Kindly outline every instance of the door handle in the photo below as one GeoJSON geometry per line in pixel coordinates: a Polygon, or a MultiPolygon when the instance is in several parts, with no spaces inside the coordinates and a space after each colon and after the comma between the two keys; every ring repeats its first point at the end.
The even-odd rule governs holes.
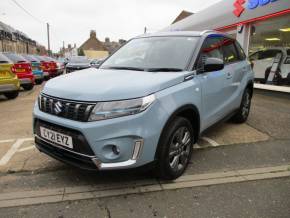
{"type": "Polygon", "coordinates": [[[231,79],[232,77],[232,73],[228,72],[226,77],[227,79],[231,79]]]}

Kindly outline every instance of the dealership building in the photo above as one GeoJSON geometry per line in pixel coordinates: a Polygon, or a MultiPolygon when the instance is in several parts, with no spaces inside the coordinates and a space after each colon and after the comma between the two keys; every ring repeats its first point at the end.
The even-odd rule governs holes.
{"type": "Polygon", "coordinates": [[[280,48],[290,48],[290,0],[221,0],[215,4],[201,11],[189,16],[166,28],[169,31],[177,31],[194,30],[199,31],[211,29],[212,30],[216,30],[227,33],[238,40],[246,52],[248,54],[267,49],[279,47],[280,48]]]}

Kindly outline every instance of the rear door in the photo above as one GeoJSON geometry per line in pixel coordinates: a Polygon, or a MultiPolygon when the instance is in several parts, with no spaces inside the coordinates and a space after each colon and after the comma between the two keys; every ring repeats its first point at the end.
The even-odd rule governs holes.
{"type": "Polygon", "coordinates": [[[221,48],[222,36],[209,36],[204,42],[200,52],[196,67],[198,73],[197,77],[201,83],[202,93],[202,101],[203,125],[203,129],[208,127],[215,123],[223,117],[224,113],[224,106],[226,99],[224,93],[225,89],[225,85],[226,75],[224,70],[209,72],[204,72],[203,68],[206,58],[211,57],[218,58],[223,60],[223,53],[221,48]]]}

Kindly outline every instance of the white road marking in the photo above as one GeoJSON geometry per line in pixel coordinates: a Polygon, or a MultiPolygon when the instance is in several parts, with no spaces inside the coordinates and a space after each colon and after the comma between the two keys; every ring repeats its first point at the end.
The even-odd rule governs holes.
{"type": "Polygon", "coordinates": [[[216,147],[220,145],[215,141],[207,137],[202,137],[203,140],[208,142],[208,143],[212,145],[210,146],[216,147]]]}
{"type": "Polygon", "coordinates": [[[0,140],[0,144],[1,143],[14,142],[16,140],[14,139],[9,139],[5,140],[0,140]]]}
{"type": "Polygon", "coordinates": [[[37,148],[34,146],[28,146],[30,147],[26,147],[18,150],[18,152],[23,152],[29,150],[37,148]]]}
{"type": "MultiPolygon", "coordinates": [[[[32,138],[20,138],[22,139],[17,139],[16,141],[7,152],[0,160],[0,166],[3,166],[7,164],[16,152],[18,152],[18,151],[22,144],[26,141],[31,141],[34,139],[32,138]]],[[[11,138],[10,143],[12,140],[11,138]]]]}
{"type": "Polygon", "coordinates": [[[22,139],[18,139],[11,147],[7,152],[1,159],[0,162],[0,166],[3,166],[7,164],[12,157],[17,151],[23,143],[25,141],[22,139]]]}

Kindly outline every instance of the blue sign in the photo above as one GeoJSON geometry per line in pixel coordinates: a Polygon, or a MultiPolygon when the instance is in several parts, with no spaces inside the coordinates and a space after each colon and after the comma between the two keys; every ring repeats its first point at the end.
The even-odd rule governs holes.
{"type": "Polygon", "coordinates": [[[264,6],[270,3],[278,1],[276,0],[248,0],[247,8],[250,9],[255,9],[259,6],[264,6]]]}

